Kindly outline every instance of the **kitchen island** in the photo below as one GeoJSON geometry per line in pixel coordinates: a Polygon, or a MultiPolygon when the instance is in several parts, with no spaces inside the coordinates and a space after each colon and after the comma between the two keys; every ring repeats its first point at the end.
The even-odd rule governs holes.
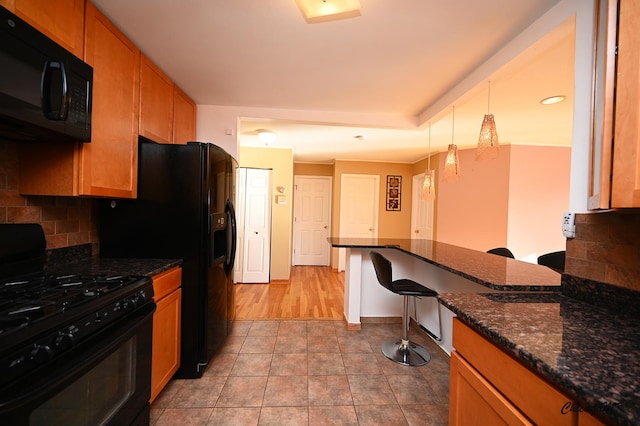
{"type": "MultiPolygon", "coordinates": [[[[391,259],[394,267],[394,278],[409,277],[438,291],[443,324],[443,342],[437,342],[449,354],[454,348],[451,339],[453,318],[455,317],[496,348],[505,353],[541,381],[558,390],[567,399],[545,408],[567,419],[579,419],[579,424],[586,424],[594,418],[608,424],[640,425],[640,363],[637,356],[640,351],[640,320],[637,314],[640,298],[637,292],[626,291],[575,277],[559,274],[545,267],[450,245],[426,240],[331,238],[332,246],[347,248],[345,287],[345,318],[354,320],[384,311],[383,304],[375,307],[361,306],[352,299],[357,298],[361,305],[373,299],[364,294],[379,287],[369,260],[368,252],[375,249],[391,259]]],[[[519,378],[504,377],[506,371],[498,370],[505,381],[520,384],[519,378]]],[[[424,312],[417,312],[418,322],[423,323],[424,312]]],[[[534,395],[525,388],[526,398],[535,400],[534,395]]],[[[393,299],[392,304],[399,305],[401,300],[393,299]]],[[[387,291],[384,295],[390,298],[395,296],[387,291]]]]}
{"type": "MultiPolygon", "coordinates": [[[[539,292],[560,292],[561,274],[546,267],[431,240],[343,238],[333,237],[328,239],[332,246],[346,249],[345,287],[344,314],[349,327],[353,329],[359,328],[363,317],[400,317],[402,308],[401,297],[390,292],[378,284],[369,256],[371,250],[379,251],[393,263],[393,278],[410,278],[440,293],[464,293],[539,292]]],[[[420,324],[440,338],[437,342],[448,354],[452,349],[452,324],[453,312],[430,298],[417,300],[415,309],[412,315],[420,324]],[[440,310],[441,328],[438,324],[438,310],[440,310]]]]}

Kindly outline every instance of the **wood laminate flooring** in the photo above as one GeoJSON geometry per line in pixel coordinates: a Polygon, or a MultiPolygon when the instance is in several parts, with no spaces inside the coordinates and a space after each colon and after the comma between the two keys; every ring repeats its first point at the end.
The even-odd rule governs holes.
{"type": "Polygon", "coordinates": [[[344,272],[340,272],[328,266],[292,266],[290,280],[265,284],[235,284],[235,290],[236,320],[281,319],[342,319],[344,308],[344,272]]]}

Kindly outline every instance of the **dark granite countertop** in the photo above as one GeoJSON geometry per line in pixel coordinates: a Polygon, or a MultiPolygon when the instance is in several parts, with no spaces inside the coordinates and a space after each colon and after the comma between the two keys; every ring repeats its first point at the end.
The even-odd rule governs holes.
{"type": "Polygon", "coordinates": [[[362,248],[391,248],[399,250],[453,273],[494,290],[509,291],[560,291],[561,281],[561,274],[543,266],[448,244],[430,240],[418,239],[349,238],[329,237],[329,242],[335,247],[362,248]]]}
{"type": "Polygon", "coordinates": [[[439,296],[442,304],[454,312],[460,319],[539,374],[578,402],[584,410],[615,424],[640,425],[640,318],[597,306],[556,293],[498,293],[494,294],[443,294],[439,296]]]}
{"type": "Polygon", "coordinates": [[[109,275],[127,275],[150,276],[156,275],[173,267],[181,265],[182,260],[178,259],[148,259],[114,258],[103,258],[95,256],[75,262],[52,266],[48,269],[54,272],[58,270],[64,273],[69,274],[100,275],[104,274],[109,275]]]}

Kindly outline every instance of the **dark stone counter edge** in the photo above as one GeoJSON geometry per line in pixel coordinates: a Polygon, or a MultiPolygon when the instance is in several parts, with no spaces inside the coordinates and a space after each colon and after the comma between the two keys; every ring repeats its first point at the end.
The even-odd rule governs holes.
{"type": "Polygon", "coordinates": [[[540,292],[546,291],[549,292],[560,292],[562,286],[558,285],[501,285],[486,281],[457,269],[444,265],[427,258],[421,256],[395,245],[365,245],[331,244],[335,247],[344,248],[356,248],[373,249],[378,248],[395,249],[431,264],[437,267],[474,282],[490,289],[502,291],[540,292]]]}
{"type": "MultiPolygon", "coordinates": [[[[601,404],[595,395],[589,393],[552,368],[546,363],[504,337],[499,333],[484,325],[478,320],[446,299],[446,293],[438,296],[440,303],[455,313],[460,320],[486,338],[494,344],[516,359],[570,397],[581,403],[587,411],[597,411],[601,404]]],[[[628,414],[617,409],[616,405],[611,405],[603,414],[609,417],[609,422],[613,421],[619,425],[638,425],[633,420],[628,418],[628,414]]]]}
{"type": "Polygon", "coordinates": [[[45,255],[46,259],[45,266],[46,270],[53,270],[70,271],[71,273],[125,275],[154,276],[172,268],[182,264],[182,259],[151,259],[141,258],[137,259],[127,258],[104,258],[97,256],[92,256],[91,251],[91,244],[83,244],[83,245],[47,250],[45,255]]]}

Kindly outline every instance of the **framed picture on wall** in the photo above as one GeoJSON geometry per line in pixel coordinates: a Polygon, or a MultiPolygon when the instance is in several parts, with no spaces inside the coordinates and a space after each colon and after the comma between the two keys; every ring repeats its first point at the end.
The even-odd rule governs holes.
{"type": "Polygon", "coordinates": [[[386,192],[386,211],[401,211],[401,204],[402,182],[402,177],[395,175],[387,175],[386,192]]]}

